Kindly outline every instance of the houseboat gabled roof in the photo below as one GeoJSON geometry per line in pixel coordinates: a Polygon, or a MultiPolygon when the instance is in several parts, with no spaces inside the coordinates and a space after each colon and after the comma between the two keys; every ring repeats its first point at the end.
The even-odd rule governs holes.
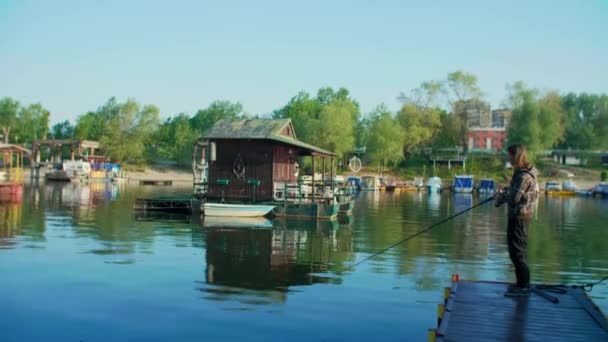
{"type": "Polygon", "coordinates": [[[19,145],[11,144],[0,143],[0,153],[4,152],[23,153],[27,155],[31,154],[30,150],[20,146],[19,145]]]}
{"type": "Polygon", "coordinates": [[[290,119],[247,119],[245,120],[220,120],[203,135],[203,139],[208,140],[224,139],[229,140],[269,140],[283,143],[298,148],[301,155],[335,156],[335,153],[320,148],[297,140],[293,126],[290,119]]]}

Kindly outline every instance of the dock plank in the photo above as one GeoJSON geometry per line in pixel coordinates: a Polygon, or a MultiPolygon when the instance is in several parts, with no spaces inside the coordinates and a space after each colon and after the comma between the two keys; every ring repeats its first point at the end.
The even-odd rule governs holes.
{"type": "Polygon", "coordinates": [[[437,330],[437,341],[449,342],[464,341],[470,342],[483,341],[608,341],[608,322],[603,314],[591,301],[582,288],[576,287],[543,288],[544,293],[556,298],[560,302],[554,303],[537,293],[531,293],[529,297],[513,298],[504,297],[504,293],[507,289],[508,283],[489,282],[457,281],[452,284],[452,291],[445,304],[446,311],[437,330]]]}

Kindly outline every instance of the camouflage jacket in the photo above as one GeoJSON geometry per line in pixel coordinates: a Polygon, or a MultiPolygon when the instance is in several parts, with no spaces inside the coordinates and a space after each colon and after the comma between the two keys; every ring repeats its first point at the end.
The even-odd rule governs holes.
{"type": "Polygon", "coordinates": [[[510,216],[530,216],[534,209],[534,205],[538,197],[538,187],[536,178],[538,173],[537,169],[533,167],[526,169],[521,169],[515,172],[510,182],[510,186],[503,191],[497,194],[495,205],[499,206],[504,203],[508,203],[508,211],[510,216]]]}

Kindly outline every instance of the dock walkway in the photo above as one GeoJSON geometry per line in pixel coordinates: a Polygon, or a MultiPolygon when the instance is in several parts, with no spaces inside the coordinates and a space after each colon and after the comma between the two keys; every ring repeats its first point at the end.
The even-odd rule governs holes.
{"type": "Polygon", "coordinates": [[[428,340],[442,342],[465,341],[469,342],[484,341],[608,341],[608,321],[603,313],[593,303],[581,287],[535,285],[529,297],[510,298],[503,295],[509,284],[497,282],[483,282],[455,280],[450,288],[446,288],[444,295],[445,303],[438,308],[438,328],[430,330],[428,340]]]}

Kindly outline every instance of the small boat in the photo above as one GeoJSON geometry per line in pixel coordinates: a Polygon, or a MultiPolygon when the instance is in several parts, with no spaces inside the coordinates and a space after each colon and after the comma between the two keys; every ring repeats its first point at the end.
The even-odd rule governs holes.
{"type": "Polygon", "coordinates": [[[214,203],[203,203],[203,212],[205,216],[228,217],[263,217],[272,211],[275,207],[274,205],[236,204],[214,203]]]}
{"type": "Polygon", "coordinates": [[[604,198],[608,197],[608,182],[601,182],[593,188],[593,192],[592,193],[594,197],[599,196],[604,198]]]}
{"type": "Polygon", "coordinates": [[[486,178],[482,178],[479,183],[477,189],[478,193],[481,194],[494,194],[495,190],[495,185],[494,180],[486,178]]]}
{"type": "Polygon", "coordinates": [[[384,190],[388,192],[394,192],[396,187],[396,184],[394,179],[392,178],[388,179],[387,179],[385,184],[384,185],[384,190]]]}
{"type": "Polygon", "coordinates": [[[457,193],[472,193],[474,185],[473,176],[471,175],[456,175],[454,179],[453,187],[453,191],[457,193]]]}
{"type": "Polygon", "coordinates": [[[380,188],[380,183],[377,177],[373,176],[363,176],[361,180],[361,190],[368,191],[378,191],[380,188]]]}
{"type": "Polygon", "coordinates": [[[556,181],[547,181],[545,185],[545,193],[548,195],[558,195],[561,191],[561,185],[556,181]]]}
{"type": "Polygon", "coordinates": [[[567,180],[562,183],[562,188],[559,194],[563,196],[575,196],[577,191],[575,183],[571,180],[567,180]]]}
{"type": "Polygon", "coordinates": [[[428,181],[427,182],[427,189],[429,193],[437,193],[441,192],[442,188],[442,183],[441,178],[437,177],[430,177],[428,181]]]}
{"type": "Polygon", "coordinates": [[[358,177],[349,177],[347,180],[347,182],[353,186],[356,190],[360,190],[361,186],[361,179],[358,177]]]}

